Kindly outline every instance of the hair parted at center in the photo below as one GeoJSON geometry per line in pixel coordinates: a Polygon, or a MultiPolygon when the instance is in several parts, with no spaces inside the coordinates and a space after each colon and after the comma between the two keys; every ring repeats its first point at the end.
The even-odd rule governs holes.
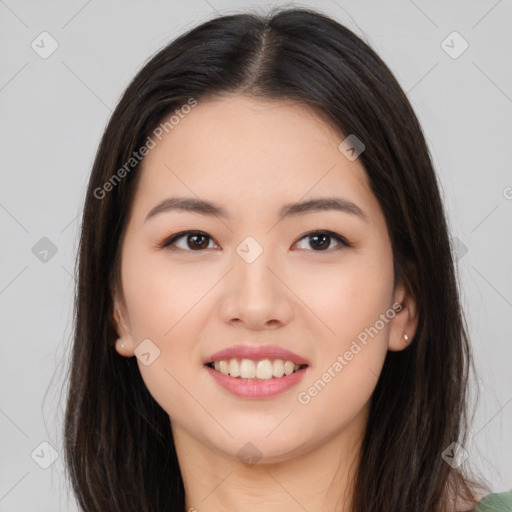
{"type": "Polygon", "coordinates": [[[462,466],[453,469],[440,455],[453,441],[465,445],[468,426],[468,378],[473,365],[440,189],[421,126],[403,90],[385,63],[358,35],[326,15],[308,8],[276,8],[266,14],[246,13],[218,16],[192,28],[159,51],[141,68],[120,99],[106,127],[95,158],[86,193],[77,259],[73,341],[64,429],[66,466],[78,503],[85,512],[145,512],[184,511],[185,494],[168,415],[152,397],[140,375],[136,359],[121,357],[113,350],[117,334],[112,320],[114,290],[120,289],[121,247],[144,159],[99,200],[95,191],[103,186],[147,140],[162,120],[193,98],[198,102],[244,94],[263,101],[294,101],[311,107],[340,131],[340,142],[352,133],[366,145],[359,158],[384,215],[392,246],[395,283],[403,282],[416,301],[419,315],[418,330],[406,349],[388,353],[373,395],[359,460],[352,503],[354,512],[443,512],[457,495],[473,501],[472,482],[462,466]]]}

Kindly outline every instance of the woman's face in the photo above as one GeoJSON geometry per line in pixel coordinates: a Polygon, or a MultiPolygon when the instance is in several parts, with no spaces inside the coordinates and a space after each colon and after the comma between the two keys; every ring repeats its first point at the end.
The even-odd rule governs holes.
{"type": "Polygon", "coordinates": [[[178,426],[196,441],[229,456],[254,455],[268,461],[280,461],[305,452],[343,433],[362,433],[370,397],[376,385],[387,351],[404,349],[403,334],[414,335],[413,304],[401,286],[394,287],[392,250],[383,214],[371,190],[362,163],[338,148],[344,138],[334,127],[308,107],[290,102],[261,102],[240,95],[200,102],[167,133],[146,156],[123,242],[121,267],[122,293],[117,296],[119,307],[117,352],[128,357],[136,355],[143,380],[156,401],[169,414],[173,428],[178,426]],[[171,197],[211,203],[222,210],[222,214],[208,207],[192,211],[164,206],[171,197]],[[216,357],[219,370],[260,376],[247,380],[205,366],[215,353],[237,346],[252,349],[216,357]],[[284,206],[314,200],[339,200],[337,208],[294,208],[285,216],[284,206]],[[287,372],[306,361],[307,367],[288,377],[287,372]],[[184,234],[165,247],[173,235],[193,230],[201,233],[184,234]],[[294,355],[280,355],[279,350],[291,351],[294,355]],[[405,303],[401,312],[395,303],[405,303]]]}

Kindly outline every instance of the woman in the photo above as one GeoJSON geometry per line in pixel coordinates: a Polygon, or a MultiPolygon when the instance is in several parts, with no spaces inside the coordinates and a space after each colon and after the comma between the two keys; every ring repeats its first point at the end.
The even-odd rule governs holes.
{"type": "Polygon", "coordinates": [[[191,30],[161,50],[137,74],[117,106],[103,136],[89,181],[80,240],[73,354],[65,427],[67,464],[77,500],[85,511],[281,510],[392,511],[470,511],[489,488],[472,481],[466,468],[467,386],[471,356],[459,300],[446,222],[434,171],[418,120],[393,75],[374,51],[348,29],[320,13],[305,9],[287,9],[262,16],[243,14],[219,17],[191,30]]]}

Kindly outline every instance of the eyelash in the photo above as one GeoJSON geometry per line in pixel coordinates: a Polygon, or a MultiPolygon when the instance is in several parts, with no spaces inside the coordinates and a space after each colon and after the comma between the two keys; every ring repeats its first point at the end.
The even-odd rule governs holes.
{"type": "MultiPolygon", "coordinates": [[[[214,239],[204,232],[195,230],[191,230],[189,231],[184,231],[176,234],[164,240],[159,246],[161,248],[165,248],[169,250],[177,250],[170,248],[176,241],[189,235],[200,235],[212,240],[214,239]]],[[[338,247],[351,247],[351,245],[346,239],[334,232],[326,230],[318,230],[314,231],[311,231],[301,236],[298,241],[316,235],[325,235],[329,236],[340,244],[338,247]]],[[[201,252],[207,249],[199,249],[195,251],[194,250],[177,248],[180,250],[187,252],[201,252]]],[[[313,250],[309,252],[332,252],[333,249],[327,249],[325,250],[313,250]]]]}

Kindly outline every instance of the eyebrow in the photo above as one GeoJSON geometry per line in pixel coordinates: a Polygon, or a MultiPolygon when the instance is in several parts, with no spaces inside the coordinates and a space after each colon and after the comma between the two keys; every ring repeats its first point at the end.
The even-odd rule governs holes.
{"type": "MultiPolygon", "coordinates": [[[[316,212],[334,210],[355,215],[366,221],[368,219],[362,209],[351,201],[342,198],[330,197],[323,197],[295,203],[286,204],[280,208],[278,215],[281,219],[316,212]]],[[[180,197],[172,197],[164,200],[151,209],[147,215],[144,222],[157,215],[162,213],[176,210],[189,212],[207,216],[216,216],[227,219],[231,218],[230,214],[221,206],[208,201],[194,198],[180,197]]]]}

